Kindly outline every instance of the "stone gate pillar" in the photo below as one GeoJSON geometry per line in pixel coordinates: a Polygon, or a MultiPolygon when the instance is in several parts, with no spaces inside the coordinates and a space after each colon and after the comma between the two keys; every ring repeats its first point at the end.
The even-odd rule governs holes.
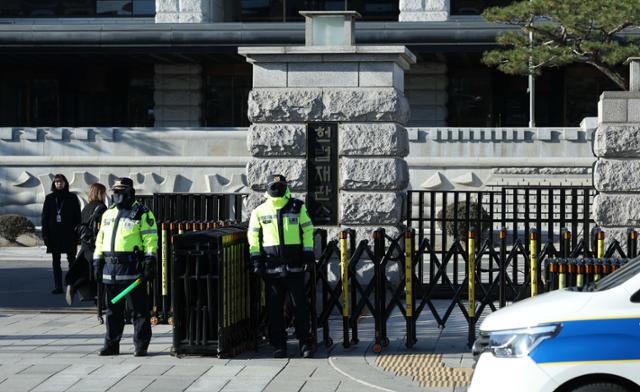
{"type": "Polygon", "coordinates": [[[638,81],[640,76],[640,58],[631,58],[630,63],[630,81],[631,91],[613,92],[602,92],[598,106],[598,126],[594,139],[593,151],[597,158],[594,168],[593,185],[599,193],[594,200],[593,208],[594,220],[604,229],[607,240],[618,239],[626,250],[627,230],[640,227],[640,85],[638,81]]]}
{"type": "MultiPolygon", "coordinates": [[[[296,196],[305,199],[315,224],[321,226],[357,227],[368,230],[372,227],[399,227],[403,219],[405,192],[409,182],[408,168],[405,159],[409,151],[408,135],[404,126],[409,118],[409,106],[404,94],[404,73],[416,58],[405,46],[358,46],[353,43],[353,12],[311,12],[303,14],[307,17],[307,46],[243,47],[238,50],[253,66],[253,88],[249,95],[248,116],[251,123],[247,144],[253,157],[247,166],[248,182],[253,192],[248,207],[249,211],[260,202],[271,173],[280,173],[286,176],[296,196]],[[343,18],[347,38],[336,44],[335,36],[329,37],[331,46],[323,46],[318,42],[327,37],[310,21],[311,17],[343,18]]],[[[332,23],[333,28],[340,27],[338,23],[332,23]]]]}

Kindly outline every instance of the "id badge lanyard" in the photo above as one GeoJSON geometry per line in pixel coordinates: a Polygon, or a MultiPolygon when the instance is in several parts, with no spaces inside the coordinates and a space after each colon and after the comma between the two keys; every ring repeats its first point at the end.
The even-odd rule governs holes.
{"type": "Polygon", "coordinates": [[[64,203],[64,199],[60,205],[58,204],[58,200],[57,198],[55,199],[56,203],[56,210],[57,212],[56,217],[56,221],[57,223],[61,223],[62,221],[61,213],[64,203]]]}

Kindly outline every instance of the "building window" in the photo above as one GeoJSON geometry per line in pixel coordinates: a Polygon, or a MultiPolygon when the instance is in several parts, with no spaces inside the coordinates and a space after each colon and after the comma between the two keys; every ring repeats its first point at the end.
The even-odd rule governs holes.
{"type": "Polygon", "coordinates": [[[247,114],[247,105],[249,92],[252,87],[252,70],[250,64],[229,64],[223,65],[217,64],[206,67],[203,109],[204,126],[213,127],[245,127],[249,125],[247,114]]]}
{"type": "Polygon", "coordinates": [[[34,67],[5,67],[0,70],[0,125],[5,127],[20,126],[32,127],[37,126],[55,127],[60,126],[76,127],[91,126],[151,126],[149,112],[153,107],[153,69],[149,67],[133,68],[121,68],[92,65],[80,67],[49,65],[45,71],[34,67]]]}
{"type": "Polygon", "coordinates": [[[497,6],[501,7],[506,6],[514,2],[514,0],[451,0],[451,15],[481,15],[484,10],[489,7],[497,6]]]}
{"type": "Polygon", "coordinates": [[[50,17],[147,17],[155,15],[155,0],[0,0],[0,18],[27,18],[50,17]]]}
{"type": "Polygon", "coordinates": [[[303,17],[299,15],[299,11],[310,11],[327,10],[331,11],[350,10],[358,11],[363,17],[359,20],[372,21],[376,20],[385,21],[397,21],[399,13],[399,0],[239,0],[226,0],[225,9],[231,11],[224,14],[231,15],[228,21],[257,22],[284,22],[303,21],[303,17]]]}

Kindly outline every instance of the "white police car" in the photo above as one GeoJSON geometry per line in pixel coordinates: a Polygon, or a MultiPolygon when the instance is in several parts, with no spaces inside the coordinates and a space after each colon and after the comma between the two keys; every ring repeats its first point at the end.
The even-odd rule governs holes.
{"type": "Polygon", "coordinates": [[[625,392],[640,391],[640,256],[608,276],[581,289],[573,288],[554,291],[515,303],[488,316],[480,326],[480,336],[473,346],[474,354],[479,355],[475,368],[469,392],[528,392],[625,392]]]}

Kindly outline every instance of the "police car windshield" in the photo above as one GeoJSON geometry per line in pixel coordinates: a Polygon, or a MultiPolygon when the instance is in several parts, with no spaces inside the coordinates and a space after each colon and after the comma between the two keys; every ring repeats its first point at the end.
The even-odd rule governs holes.
{"type": "Polygon", "coordinates": [[[634,276],[640,272],[640,256],[631,260],[619,269],[604,278],[585,287],[586,291],[604,291],[618,286],[634,276]],[[587,289],[591,285],[591,290],[587,289]]]}

